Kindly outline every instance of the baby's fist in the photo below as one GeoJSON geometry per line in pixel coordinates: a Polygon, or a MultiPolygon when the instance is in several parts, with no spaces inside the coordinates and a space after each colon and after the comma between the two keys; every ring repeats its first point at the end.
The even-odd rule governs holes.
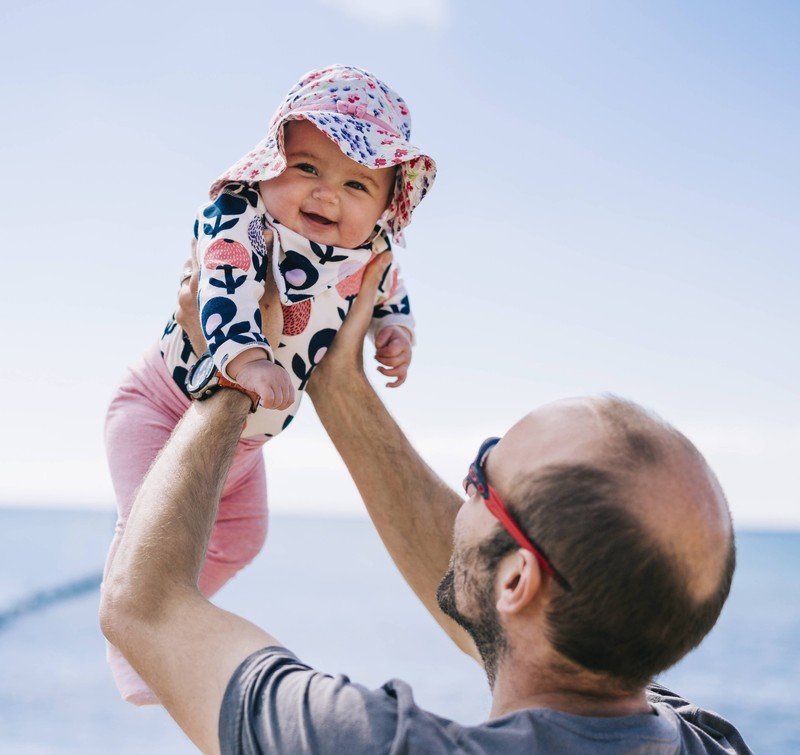
{"type": "Polygon", "coordinates": [[[260,397],[260,404],[267,409],[283,410],[289,408],[295,401],[295,392],[288,373],[284,368],[266,359],[259,359],[248,362],[239,369],[236,375],[236,382],[249,390],[256,392],[260,397]]]}
{"type": "Polygon", "coordinates": [[[398,387],[405,382],[412,355],[411,333],[404,327],[399,325],[390,325],[381,329],[377,334],[375,339],[376,351],[376,359],[381,365],[377,370],[386,376],[395,378],[393,382],[386,383],[388,387],[398,387]]]}

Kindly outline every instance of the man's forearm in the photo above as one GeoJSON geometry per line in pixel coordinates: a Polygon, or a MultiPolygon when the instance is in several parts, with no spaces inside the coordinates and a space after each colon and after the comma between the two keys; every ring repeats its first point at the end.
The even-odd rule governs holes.
{"type": "Polygon", "coordinates": [[[223,390],[211,400],[192,405],[157,458],[137,494],[125,532],[106,581],[105,590],[112,598],[137,611],[159,611],[161,604],[175,589],[194,588],[204,559],[221,492],[249,407],[249,400],[238,391],[223,390]]]}
{"type": "Polygon", "coordinates": [[[320,419],[344,461],[362,497],[372,520],[387,549],[409,585],[451,637],[466,652],[477,657],[474,646],[464,631],[441,612],[436,601],[436,589],[449,564],[454,521],[461,504],[461,498],[440,479],[418,455],[370,385],[363,373],[344,370],[336,374],[328,370],[325,382],[308,387],[320,419]]]}

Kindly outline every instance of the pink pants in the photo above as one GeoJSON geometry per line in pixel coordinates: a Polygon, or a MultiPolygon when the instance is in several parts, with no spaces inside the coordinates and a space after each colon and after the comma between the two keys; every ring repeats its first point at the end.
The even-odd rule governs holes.
{"type": "MultiPolygon", "coordinates": [[[[144,354],[140,362],[130,368],[109,407],[105,428],[106,449],[119,512],[115,532],[106,561],[106,573],[122,536],[137,490],[150,466],[190,403],[171,377],[156,345],[144,354]]],[[[266,437],[240,439],[224,488],[198,587],[204,596],[210,597],[259,553],[265,541],[268,517],[264,461],[261,450],[266,437]]],[[[157,699],[116,648],[108,645],[108,660],[117,685],[124,699],[135,704],[157,703],[157,699]]]]}

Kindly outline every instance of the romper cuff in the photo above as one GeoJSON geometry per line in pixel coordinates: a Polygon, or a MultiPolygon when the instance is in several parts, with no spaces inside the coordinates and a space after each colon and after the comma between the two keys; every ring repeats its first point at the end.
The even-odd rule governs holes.
{"type": "Polygon", "coordinates": [[[217,367],[224,377],[232,382],[236,382],[234,378],[228,373],[227,368],[234,358],[248,350],[256,348],[260,349],[264,351],[268,360],[274,363],[274,356],[271,348],[265,339],[263,343],[250,343],[242,344],[234,342],[227,342],[218,348],[214,355],[214,361],[217,367]]]}

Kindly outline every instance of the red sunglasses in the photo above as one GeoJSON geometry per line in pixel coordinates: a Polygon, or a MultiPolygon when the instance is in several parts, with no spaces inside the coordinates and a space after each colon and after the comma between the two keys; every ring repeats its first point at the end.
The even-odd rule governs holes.
{"type": "Polygon", "coordinates": [[[555,580],[565,590],[571,593],[572,589],[569,583],[553,566],[541,548],[524,533],[512,517],[508,509],[496,491],[487,481],[484,470],[485,461],[491,449],[501,440],[496,437],[485,440],[482,444],[475,459],[470,466],[468,474],[464,481],[464,489],[468,495],[475,495],[469,488],[473,488],[481,495],[489,512],[498,519],[510,536],[523,548],[531,552],[535,557],[543,570],[555,580]]]}

